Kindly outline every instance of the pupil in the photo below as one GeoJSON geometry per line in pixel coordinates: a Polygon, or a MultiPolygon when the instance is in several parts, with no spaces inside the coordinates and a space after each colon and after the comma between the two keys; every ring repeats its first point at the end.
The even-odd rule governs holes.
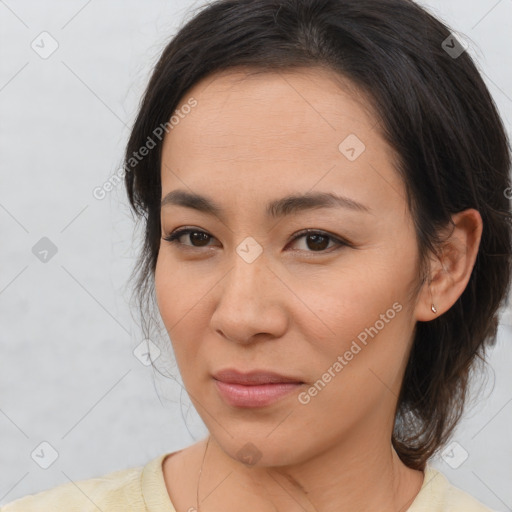
{"type": "Polygon", "coordinates": [[[309,243],[307,244],[309,249],[324,249],[327,247],[328,243],[328,237],[327,237],[323,235],[318,235],[312,234],[314,235],[308,235],[307,237],[307,241],[313,240],[313,246],[309,243]],[[327,243],[321,243],[322,238],[324,242],[326,242],[327,240],[327,243]]]}
{"type": "Polygon", "coordinates": [[[200,242],[199,246],[203,245],[207,245],[209,236],[205,233],[197,232],[191,232],[190,234],[191,238],[196,240],[196,241],[200,242]],[[201,242],[206,242],[203,244],[201,244],[201,242]]]}

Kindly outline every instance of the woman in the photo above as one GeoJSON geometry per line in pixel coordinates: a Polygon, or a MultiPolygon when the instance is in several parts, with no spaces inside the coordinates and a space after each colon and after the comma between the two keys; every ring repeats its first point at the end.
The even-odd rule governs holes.
{"type": "Polygon", "coordinates": [[[464,46],[446,26],[409,0],[220,0],[205,7],[169,42],[153,72],[125,152],[125,178],[130,205],[145,221],[145,240],[138,270],[137,292],[142,310],[155,298],[187,391],[209,431],[208,437],[182,450],[160,456],[141,468],[132,468],[78,483],[66,484],[3,506],[2,512],[46,510],[115,511],[313,511],[489,511],[486,506],[453,485],[427,461],[446,444],[462,413],[471,371],[496,339],[497,311],[508,293],[511,267],[510,205],[508,200],[510,157],[506,134],[491,97],[464,46]]]}

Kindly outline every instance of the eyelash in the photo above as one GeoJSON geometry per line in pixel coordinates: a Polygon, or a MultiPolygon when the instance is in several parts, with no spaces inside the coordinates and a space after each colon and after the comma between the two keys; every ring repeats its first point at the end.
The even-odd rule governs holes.
{"type": "MultiPolygon", "coordinates": [[[[331,246],[330,250],[312,251],[305,251],[305,252],[321,254],[327,254],[343,247],[353,247],[353,245],[348,241],[339,237],[337,237],[326,232],[312,229],[305,229],[296,234],[290,242],[291,243],[307,235],[319,235],[328,238],[338,244],[333,249],[331,246]]],[[[183,228],[175,231],[164,237],[162,239],[178,246],[181,245],[187,250],[202,249],[203,247],[198,247],[191,245],[183,244],[177,240],[182,236],[193,232],[198,233],[203,233],[213,238],[213,237],[203,230],[192,228],[183,228]]],[[[211,246],[204,246],[209,247],[211,246]]]]}

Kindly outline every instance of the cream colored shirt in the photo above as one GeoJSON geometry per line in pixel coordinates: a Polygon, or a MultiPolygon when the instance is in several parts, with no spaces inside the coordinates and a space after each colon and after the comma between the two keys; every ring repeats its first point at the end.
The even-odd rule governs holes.
{"type": "MultiPolygon", "coordinates": [[[[100,477],[83,480],[74,483],[68,482],[47,490],[20,498],[0,507],[0,512],[96,512],[100,511],[105,512],[176,512],[168,494],[164,479],[162,465],[164,458],[169,454],[164,454],[148,462],[145,466],[112,472],[100,477]]],[[[427,464],[423,483],[420,491],[411,505],[405,512],[493,512],[466,492],[450,484],[443,474],[427,464]]],[[[194,512],[193,503],[189,512],[194,512]]]]}

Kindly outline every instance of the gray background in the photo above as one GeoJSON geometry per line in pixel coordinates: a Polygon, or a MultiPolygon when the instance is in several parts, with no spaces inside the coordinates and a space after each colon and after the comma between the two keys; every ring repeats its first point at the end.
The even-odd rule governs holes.
{"type": "MultiPolygon", "coordinates": [[[[200,2],[170,1],[23,1],[0,1],[0,319],[0,504],[66,482],[75,481],[142,464],[158,455],[185,447],[206,434],[205,428],[180,385],[176,370],[164,353],[159,359],[178,380],[162,377],[132,354],[143,339],[136,312],[130,310],[128,280],[141,238],[129,211],[122,184],[101,200],[93,198],[92,190],[106,181],[119,167],[123,148],[148,76],[166,42],[200,2]],[[60,45],[54,53],[44,60],[30,45],[40,43],[44,30],[60,45]],[[45,236],[58,248],[45,264],[31,250],[45,236]],[[48,441],[59,457],[47,470],[40,467],[52,451],[39,444],[48,441]]],[[[512,510],[512,349],[512,315],[510,306],[503,310],[498,343],[490,355],[487,384],[468,410],[453,439],[459,444],[445,457],[431,462],[453,482],[496,510],[512,510]]],[[[432,0],[422,3],[468,38],[470,52],[477,60],[510,133],[512,114],[512,0],[432,0]]],[[[46,51],[52,42],[45,39],[46,51]]]]}

